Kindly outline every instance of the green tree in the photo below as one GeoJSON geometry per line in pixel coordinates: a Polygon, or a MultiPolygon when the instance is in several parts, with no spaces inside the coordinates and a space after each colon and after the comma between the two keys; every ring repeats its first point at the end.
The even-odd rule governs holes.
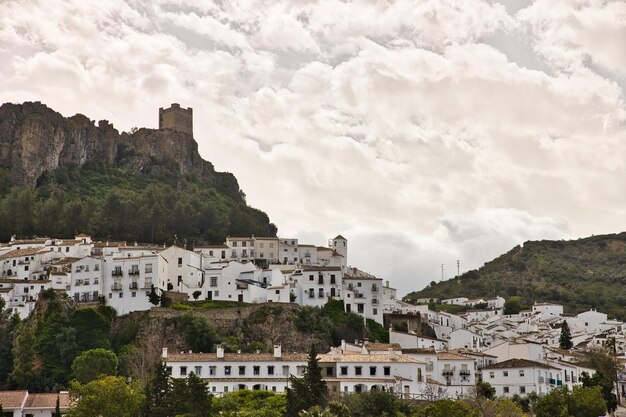
{"type": "Polygon", "coordinates": [[[157,293],[154,285],[151,285],[151,289],[149,295],[149,300],[152,305],[157,306],[160,304],[161,300],[161,298],[157,293]]]}
{"type": "Polygon", "coordinates": [[[154,371],[146,386],[146,401],[145,401],[142,414],[146,417],[167,417],[169,411],[167,402],[172,389],[166,366],[163,362],[159,361],[156,366],[154,371]]]}
{"type": "Polygon", "coordinates": [[[240,390],[230,393],[226,393],[220,397],[215,398],[213,404],[215,414],[225,417],[282,417],[286,409],[286,395],[282,394],[277,394],[271,391],[251,390],[240,390]]]}
{"type": "Polygon", "coordinates": [[[214,327],[205,317],[195,315],[191,313],[187,313],[176,318],[175,326],[182,334],[187,344],[192,350],[200,352],[210,352],[217,337],[217,333],[214,327]]]}
{"type": "Polygon", "coordinates": [[[172,382],[172,387],[166,400],[168,408],[168,416],[173,415],[183,415],[187,417],[210,417],[212,409],[212,398],[207,389],[207,384],[205,383],[192,372],[186,379],[174,379],[172,382]]]}
{"type": "Polygon", "coordinates": [[[569,411],[570,416],[575,417],[583,417],[604,415],[606,411],[606,405],[601,388],[597,386],[593,388],[583,387],[574,387],[570,396],[569,411]]]}
{"type": "Polygon", "coordinates": [[[68,410],[67,417],[135,417],[139,415],[142,404],[145,398],[140,382],[127,383],[123,377],[108,376],[85,384],[76,381],[71,383],[70,388],[70,394],[72,398],[81,400],[74,401],[68,410]]]}
{"type": "Polygon", "coordinates": [[[535,406],[534,409],[536,417],[569,417],[569,410],[568,406],[569,398],[567,387],[561,387],[563,388],[558,388],[551,391],[542,397],[540,397],[535,406]]]}
{"type": "Polygon", "coordinates": [[[569,350],[569,349],[573,348],[573,344],[570,330],[566,320],[563,320],[562,324],[561,325],[561,332],[560,336],[559,341],[560,348],[569,350]]]}
{"type": "Polygon", "coordinates": [[[592,388],[597,386],[600,387],[609,412],[613,412],[617,407],[617,399],[614,390],[616,386],[617,378],[617,374],[620,366],[615,357],[614,352],[612,347],[599,347],[586,350],[582,364],[596,371],[593,376],[589,376],[587,373],[583,372],[580,379],[584,387],[592,388]]]}
{"type": "MultiPolygon", "coordinates": [[[[62,414],[60,410],[60,399],[58,395],[57,397],[55,406],[55,410],[52,417],[62,417],[62,414]]],[[[1,416],[1,412],[0,414],[1,416]]]]}
{"type": "Polygon", "coordinates": [[[290,388],[287,388],[287,404],[286,417],[297,417],[301,411],[309,409],[314,406],[324,406],[327,401],[327,390],[326,383],[323,381],[321,369],[318,362],[316,347],[312,345],[309,352],[308,357],[307,364],[302,378],[296,378],[294,375],[290,376],[290,388]]]}
{"type": "Polygon", "coordinates": [[[495,389],[491,384],[487,382],[480,381],[476,383],[476,393],[478,396],[489,400],[493,400],[495,397],[496,390],[495,389]]]}
{"type": "Polygon", "coordinates": [[[106,349],[98,348],[86,351],[82,353],[74,359],[71,367],[75,378],[82,384],[86,384],[104,375],[116,375],[118,368],[118,359],[114,352],[106,349]]]}
{"type": "Polygon", "coordinates": [[[352,415],[348,407],[344,404],[338,401],[330,401],[327,406],[327,409],[333,414],[338,417],[352,417],[352,415]]]}
{"type": "Polygon", "coordinates": [[[337,417],[336,415],[331,412],[328,408],[323,409],[318,406],[314,406],[309,409],[310,410],[305,410],[301,411],[298,415],[300,417],[337,417]]]}
{"type": "Polygon", "coordinates": [[[497,417],[523,417],[524,413],[521,407],[514,402],[508,399],[502,399],[498,401],[497,408],[497,417]]]}
{"type": "Polygon", "coordinates": [[[468,405],[461,401],[456,401],[448,399],[443,399],[434,402],[431,404],[418,411],[417,417],[480,417],[478,410],[472,408],[468,405]]]}
{"type": "Polygon", "coordinates": [[[518,296],[512,296],[505,301],[504,310],[504,314],[508,315],[517,314],[521,311],[524,307],[522,303],[522,298],[518,296]]]}
{"type": "Polygon", "coordinates": [[[35,343],[34,328],[31,326],[23,326],[20,330],[16,340],[15,346],[13,350],[14,362],[14,368],[10,375],[11,384],[16,388],[37,391],[39,387],[39,372],[35,365],[36,356],[35,349],[35,343]]]}

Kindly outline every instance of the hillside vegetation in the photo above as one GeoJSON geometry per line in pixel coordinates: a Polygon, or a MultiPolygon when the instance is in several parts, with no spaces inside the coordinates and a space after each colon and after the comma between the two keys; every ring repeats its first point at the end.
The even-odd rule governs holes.
{"type": "Polygon", "coordinates": [[[564,304],[566,313],[577,313],[593,307],[615,318],[626,319],[626,232],[617,234],[602,235],[569,241],[529,241],[492,260],[479,269],[470,271],[448,281],[433,283],[422,290],[410,293],[405,298],[408,302],[418,298],[429,297],[442,299],[463,296],[471,298],[501,296],[508,298],[514,296],[521,296],[522,303],[529,307],[534,302],[550,301],[564,304]]]}

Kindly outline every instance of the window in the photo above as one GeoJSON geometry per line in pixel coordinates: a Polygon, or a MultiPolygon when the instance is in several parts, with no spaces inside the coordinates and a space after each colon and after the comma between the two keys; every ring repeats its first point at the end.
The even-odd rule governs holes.
{"type": "Polygon", "coordinates": [[[509,393],[509,388],[510,387],[507,386],[503,387],[503,393],[509,393]]]}
{"type": "Polygon", "coordinates": [[[525,376],[524,371],[525,370],[519,370],[519,375],[520,377],[524,377],[525,376]]]}
{"type": "Polygon", "coordinates": [[[229,387],[228,386],[224,386],[224,392],[228,392],[229,391],[229,387]]]}
{"type": "Polygon", "coordinates": [[[373,311],[373,315],[377,315],[378,313],[376,308],[374,308],[373,311]]]}
{"type": "Polygon", "coordinates": [[[310,275],[309,277],[309,281],[314,281],[314,275],[310,275]]]}
{"type": "Polygon", "coordinates": [[[112,297],[112,293],[109,293],[108,296],[109,299],[113,298],[112,297]]]}
{"type": "Polygon", "coordinates": [[[364,312],[364,305],[362,304],[357,304],[357,308],[358,312],[359,313],[363,314],[364,312]]]}
{"type": "Polygon", "coordinates": [[[196,376],[201,376],[202,370],[202,366],[195,366],[194,368],[194,372],[196,376]]]}
{"type": "Polygon", "coordinates": [[[375,376],[376,374],[376,367],[374,366],[370,366],[370,376],[375,376]]]}
{"type": "Polygon", "coordinates": [[[247,246],[247,242],[243,241],[245,242],[242,242],[242,247],[246,247],[247,246]]]}
{"type": "Polygon", "coordinates": [[[231,366],[225,366],[224,369],[224,374],[227,375],[231,375],[231,366]]]}
{"type": "Polygon", "coordinates": [[[237,242],[235,241],[232,242],[232,247],[237,247],[237,242]]]}
{"type": "Polygon", "coordinates": [[[260,258],[264,258],[264,253],[262,252],[260,252],[260,258]]]}
{"type": "Polygon", "coordinates": [[[331,284],[335,284],[336,283],[336,279],[334,274],[331,274],[330,277],[330,282],[331,284]]]}
{"type": "Polygon", "coordinates": [[[271,242],[269,245],[270,248],[273,248],[274,246],[273,242],[272,244],[271,242]]]}
{"type": "Polygon", "coordinates": [[[503,375],[504,377],[508,377],[508,371],[503,371],[503,375]]]}
{"type": "Polygon", "coordinates": [[[180,375],[182,376],[186,376],[187,374],[187,367],[185,366],[181,366],[180,369],[180,375]]]}
{"type": "Polygon", "coordinates": [[[242,256],[245,257],[247,257],[247,251],[245,248],[242,252],[242,256]]]}
{"type": "Polygon", "coordinates": [[[123,294],[121,291],[119,294],[119,298],[123,298],[123,294]]]}
{"type": "Polygon", "coordinates": [[[168,375],[171,376],[172,374],[172,367],[170,366],[169,365],[166,369],[168,375]]]}
{"type": "Polygon", "coordinates": [[[495,378],[495,371],[494,373],[493,371],[489,373],[489,377],[492,379],[495,378]]]}
{"type": "Polygon", "coordinates": [[[342,366],[340,369],[340,374],[344,376],[348,374],[348,367],[346,366],[342,366]]]}
{"type": "Polygon", "coordinates": [[[212,258],[213,254],[213,250],[209,250],[209,256],[211,256],[212,258]]]}
{"type": "Polygon", "coordinates": [[[95,264],[94,267],[94,271],[99,271],[100,267],[99,269],[99,264],[95,264]]]}
{"type": "Polygon", "coordinates": [[[274,366],[269,366],[268,365],[267,370],[268,375],[274,375],[274,366]]]}
{"type": "Polygon", "coordinates": [[[520,394],[525,394],[526,392],[525,386],[520,386],[519,389],[520,394]]]}
{"type": "Polygon", "coordinates": [[[181,267],[182,265],[182,257],[179,257],[178,260],[178,266],[181,267]]]}
{"type": "Polygon", "coordinates": [[[213,375],[212,376],[216,375],[216,366],[209,366],[209,375],[213,375]]]}
{"type": "Polygon", "coordinates": [[[323,298],[324,296],[324,289],[322,288],[321,287],[318,291],[318,296],[319,298],[323,298]]]}
{"type": "Polygon", "coordinates": [[[253,375],[260,375],[260,366],[253,366],[253,375]]]}
{"type": "Polygon", "coordinates": [[[149,263],[145,265],[145,273],[151,273],[153,272],[152,268],[152,264],[150,263],[149,263]]]}
{"type": "Polygon", "coordinates": [[[362,367],[360,366],[355,366],[355,375],[362,375],[362,367]]]}
{"type": "Polygon", "coordinates": [[[326,374],[327,376],[331,376],[332,378],[333,374],[333,369],[335,368],[331,367],[326,367],[326,374]]]}
{"type": "Polygon", "coordinates": [[[218,283],[217,282],[218,277],[210,277],[210,286],[213,287],[217,287],[218,283]]]}
{"type": "Polygon", "coordinates": [[[361,287],[362,286],[361,282],[358,282],[357,285],[357,287],[361,287]]]}
{"type": "Polygon", "coordinates": [[[260,242],[260,248],[264,248],[264,243],[262,242],[260,242]]]}
{"type": "Polygon", "coordinates": [[[290,374],[290,369],[289,365],[283,365],[282,368],[282,375],[285,376],[289,376],[290,374]]]}
{"type": "Polygon", "coordinates": [[[246,367],[244,366],[239,366],[239,375],[245,375],[246,369],[246,367]]]}
{"type": "Polygon", "coordinates": [[[131,297],[136,297],[136,292],[131,292],[131,297]]]}
{"type": "Polygon", "coordinates": [[[390,372],[391,370],[389,366],[385,366],[383,369],[384,372],[384,376],[390,376],[390,372]]]}

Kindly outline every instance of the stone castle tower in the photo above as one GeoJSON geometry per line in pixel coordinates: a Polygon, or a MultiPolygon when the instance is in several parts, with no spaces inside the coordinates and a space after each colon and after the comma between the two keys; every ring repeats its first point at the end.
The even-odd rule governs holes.
{"type": "Polygon", "coordinates": [[[170,108],[159,108],[159,129],[171,129],[175,131],[188,134],[193,137],[193,111],[191,107],[185,109],[180,107],[179,103],[173,103],[170,108]]]}

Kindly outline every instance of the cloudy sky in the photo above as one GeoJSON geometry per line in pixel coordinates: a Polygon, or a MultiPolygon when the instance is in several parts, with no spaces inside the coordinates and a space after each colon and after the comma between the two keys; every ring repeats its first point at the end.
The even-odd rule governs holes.
{"type": "Polygon", "coordinates": [[[321,244],[339,232],[349,239],[349,263],[390,280],[403,294],[441,277],[440,265],[445,263],[445,276],[455,275],[457,258],[463,270],[476,267],[525,240],[571,238],[625,230],[626,206],[626,1],[581,0],[493,1],[448,0],[382,1],[290,0],[245,1],[33,0],[0,0],[0,102],[42,101],[66,116],[81,112],[96,120],[108,119],[121,131],[136,126],[157,127],[157,109],[174,101],[194,108],[195,135],[202,155],[220,170],[234,172],[251,205],[266,211],[279,228],[279,234],[321,244]]]}

